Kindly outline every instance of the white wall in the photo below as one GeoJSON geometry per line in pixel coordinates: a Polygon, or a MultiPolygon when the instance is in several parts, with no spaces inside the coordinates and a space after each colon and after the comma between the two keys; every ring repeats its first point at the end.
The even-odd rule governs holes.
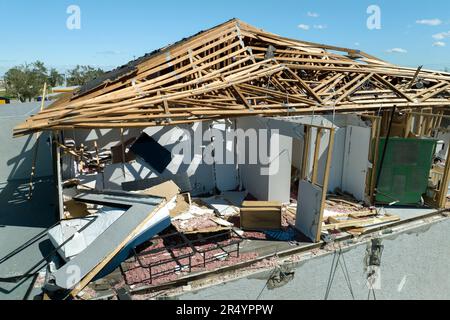
{"type": "MultiPolygon", "coordinates": [[[[328,188],[328,192],[333,192],[337,188],[355,195],[356,199],[364,202],[365,178],[368,168],[368,158],[370,142],[370,135],[371,129],[368,122],[362,120],[359,116],[353,115],[336,115],[335,117],[331,116],[316,116],[286,117],[278,118],[272,121],[282,122],[283,121],[298,125],[307,124],[329,127],[334,126],[335,130],[335,138],[330,167],[330,172],[328,188]],[[348,134],[349,128],[353,128],[356,134],[348,134]],[[343,179],[345,176],[345,183],[343,179]]],[[[329,131],[325,129],[322,133],[319,154],[318,179],[319,182],[323,181],[324,174],[328,149],[329,131]]],[[[316,138],[316,130],[312,129],[311,148],[309,156],[310,174],[312,174],[312,163],[314,155],[314,146],[316,138]]],[[[283,134],[294,136],[303,129],[295,130],[282,130],[283,134]]],[[[303,142],[293,149],[297,151],[300,145],[303,149],[303,142]]]]}
{"type": "Polygon", "coordinates": [[[365,199],[366,179],[369,168],[369,162],[368,157],[371,138],[371,129],[355,126],[348,126],[347,129],[344,159],[344,166],[342,174],[342,189],[354,196],[354,198],[360,201],[364,201],[365,199]]]}
{"type": "MultiPolygon", "coordinates": [[[[150,167],[143,168],[142,165],[146,166],[145,162],[139,161],[127,166],[127,171],[125,180],[120,182],[120,176],[123,176],[121,165],[110,168],[105,170],[105,178],[114,180],[111,186],[106,180],[105,186],[109,186],[114,188],[122,182],[135,178],[145,178],[159,176],[168,176],[187,172],[190,177],[190,181],[193,188],[192,194],[195,195],[209,193],[213,191],[215,186],[215,181],[213,173],[213,166],[203,163],[203,153],[206,146],[212,143],[203,141],[203,135],[209,128],[210,123],[196,123],[191,125],[186,125],[167,127],[149,127],[144,130],[136,129],[124,130],[124,134],[123,141],[139,136],[144,131],[151,136],[169,151],[173,153],[171,162],[163,173],[159,173],[150,167]],[[181,155],[174,155],[174,149],[179,147],[180,141],[184,141],[184,145],[188,146],[189,153],[185,160],[181,155]],[[193,140],[200,141],[198,148],[193,147],[193,140]],[[146,173],[140,174],[141,170],[146,173]]],[[[100,149],[107,150],[111,147],[121,143],[120,129],[98,129],[96,130],[65,130],[65,137],[74,139],[78,147],[82,143],[89,148],[93,147],[96,140],[100,149]]]]}
{"type": "MultiPolygon", "coordinates": [[[[262,163],[267,159],[262,159],[258,155],[256,164],[249,164],[249,157],[250,152],[248,139],[244,145],[238,142],[238,153],[241,157],[246,154],[246,163],[239,165],[240,179],[243,187],[251,194],[259,200],[289,202],[290,198],[290,184],[292,157],[292,138],[285,135],[280,135],[283,128],[284,123],[271,123],[268,119],[260,117],[248,117],[236,119],[237,128],[245,131],[250,130],[267,130],[268,135],[266,146],[270,160],[268,164],[262,163]],[[278,142],[277,145],[270,145],[270,139],[278,142]],[[280,134],[277,134],[276,130],[280,130],[280,134]]],[[[260,134],[256,135],[260,138],[264,136],[260,134]]],[[[260,140],[256,140],[259,142],[252,142],[259,144],[260,140]]],[[[266,152],[262,152],[264,157],[266,152]]],[[[260,144],[258,149],[260,151],[260,144]]]]}
{"type": "MultiPolygon", "coordinates": [[[[438,155],[442,158],[446,159],[448,155],[449,148],[450,142],[450,132],[439,132],[437,135],[436,139],[444,141],[444,145],[442,150],[437,150],[438,155]]],[[[450,127],[448,127],[447,130],[450,130],[450,127]]]]}
{"type": "MultiPolygon", "coordinates": [[[[246,140],[245,145],[244,145],[238,141],[237,146],[237,153],[239,157],[245,157],[245,163],[239,163],[239,176],[242,187],[259,200],[269,200],[269,176],[261,175],[261,170],[262,166],[259,164],[249,164],[250,155],[249,140],[246,140]]],[[[250,129],[266,129],[266,125],[255,118],[251,117],[241,118],[236,120],[236,128],[246,131],[250,129]]]]}

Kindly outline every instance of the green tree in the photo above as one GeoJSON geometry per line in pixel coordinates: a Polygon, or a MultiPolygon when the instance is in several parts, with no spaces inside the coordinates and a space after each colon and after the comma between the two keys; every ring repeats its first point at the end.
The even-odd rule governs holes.
{"type": "Polygon", "coordinates": [[[31,78],[31,83],[37,90],[39,95],[40,92],[41,93],[43,87],[46,82],[48,82],[48,75],[47,73],[48,71],[46,67],[43,62],[39,61],[37,61],[29,65],[29,69],[28,73],[31,78]]]}
{"type": "Polygon", "coordinates": [[[57,71],[57,70],[53,68],[51,69],[50,70],[48,76],[48,84],[50,87],[54,87],[59,86],[64,84],[64,76],[57,71]]]}
{"type": "Polygon", "coordinates": [[[48,70],[44,63],[40,61],[29,64],[25,64],[11,68],[4,76],[6,90],[6,94],[23,102],[27,100],[31,101],[34,98],[42,94],[42,90],[45,82],[47,82],[50,87],[62,82],[62,76],[54,69],[48,70]]]}
{"type": "MultiPolygon", "coordinates": [[[[43,62],[37,61],[30,64],[25,64],[11,68],[4,76],[6,90],[6,94],[23,102],[30,100],[42,94],[42,88],[46,82],[49,88],[64,84],[64,77],[54,68],[48,69],[43,62]]],[[[74,86],[84,85],[86,83],[104,74],[103,70],[89,66],[78,66],[73,69],[68,71],[67,85],[74,86]]]]}
{"type": "Polygon", "coordinates": [[[87,66],[77,65],[74,69],[70,70],[67,71],[67,85],[70,86],[81,86],[92,80],[101,76],[105,73],[102,69],[89,66],[87,66]]]}
{"type": "Polygon", "coordinates": [[[23,102],[27,100],[31,101],[35,97],[39,95],[39,91],[42,90],[43,83],[45,82],[45,78],[43,78],[41,73],[42,69],[40,63],[36,66],[26,64],[11,68],[4,76],[6,91],[7,95],[14,97],[23,102]]]}

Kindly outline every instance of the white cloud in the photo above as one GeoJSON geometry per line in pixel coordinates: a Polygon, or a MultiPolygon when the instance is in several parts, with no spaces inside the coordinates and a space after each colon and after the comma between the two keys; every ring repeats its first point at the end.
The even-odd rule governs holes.
{"type": "Polygon", "coordinates": [[[99,55],[119,55],[123,53],[121,51],[113,50],[106,50],[104,51],[100,51],[96,53],[99,55]]]}
{"type": "Polygon", "coordinates": [[[327,28],[327,25],[323,25],[319,24],[320,25],[314,25],[313,27],[316,29],[322,30],[327,28]]]}
{"type": "Polygon", "coordinates": [[[360,46],[360,43],[359,42],[355,42],[354,45],[356,46],[360,46]]]}
{"type": "Polygon", "coordinates": [[[442,40],[446,38],[450,37],[450,31],[446,32],[442,32],[434,35],[432,37],[437,40],[442,40]]]}
{"type": "Polygon", "coordinates": [[[402,48],[393,48],[386,51],[389,53],[400,53],[404,54],[408,52],[408,51],[402,48]]]}
{"type": "Polygon", "coordinates": [[[416,23],[418,24],[432,26],[437,26],[442,24],[443,23],[440,19],[434,18],[436,19],[425,19],[417,20],[416,23]]]}
{"type": "Polygon", "coordinates": [[[442,41],[438,41],[432,44],[434,45],[432,46],[437,47],[445,47],[446,45],[446,43],[442,41]]]}
{"type": "Polygon", "coordinates": [[[314,18],[318,18],[319,16],[319,14],[314,12],[309,12],[306,14],[310,17],[314,18]]]}
{"type": "Polygon", "coordinates": [[[309,30],[310,28],[310,26],[305,24],[299,24],[298,27],[299,28],[303,30],[309,30]]]}

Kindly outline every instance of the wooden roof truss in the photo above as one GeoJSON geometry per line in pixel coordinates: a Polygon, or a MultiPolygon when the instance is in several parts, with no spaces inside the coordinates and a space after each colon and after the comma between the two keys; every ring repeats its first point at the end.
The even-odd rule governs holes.
{"type": "Polygon", "coordinates": [[[134,63],[131,71],[113,79],[107,79],[95,87],[66,95],[49,107],[15,128],[14,135],[20,135],[43,130],[59,130],[69,128],[114,128],[143,127],[180,124],[224,118],[254,115],[277,116],[316,113],[362,111],[370,111],[397,106],[397,108],[419,109],[423,107],[447,108],[450,101],[450,73],[398,67],[359,51],[299,41],[282,37],[266,32],[234,19],[155,53],[134,63]]]}

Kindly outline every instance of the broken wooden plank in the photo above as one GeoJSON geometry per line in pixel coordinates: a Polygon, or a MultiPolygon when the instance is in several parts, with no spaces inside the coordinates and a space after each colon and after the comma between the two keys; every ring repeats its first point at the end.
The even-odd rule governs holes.
{"type": "MultiPolygon", "coordinates": [[[[351,227],[365,227],[378,224],[392,222],[400,220],[400,217],[396,216],[392,215],[394,216],[386,216],[374,218],[364,219],[349,219],[346,221],[341,221],[337,223],[325,224],[322,226],[322,230],[336,230],[351,227]]],[[[337,221],[339,220],[335,220],[333,221],[337,221]]]]}

